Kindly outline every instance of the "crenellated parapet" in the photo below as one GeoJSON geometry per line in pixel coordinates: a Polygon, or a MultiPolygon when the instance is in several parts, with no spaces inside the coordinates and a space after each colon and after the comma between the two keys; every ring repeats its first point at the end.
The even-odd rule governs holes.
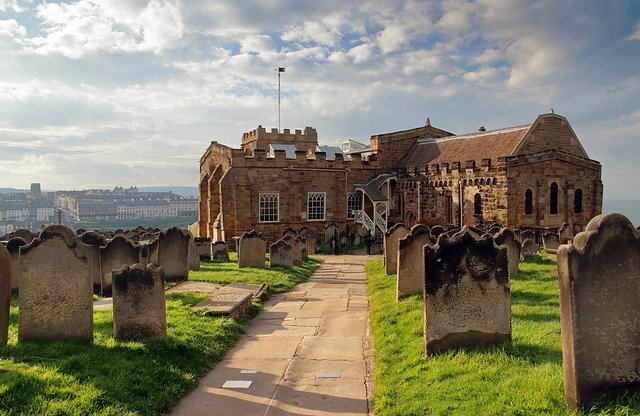
{"type": "Polygon", "coordinates": [[[269,152],[263,149],[255,149],[251,155],[246,155],[242,149],[231,149],[231,167],[236,168],[253,167],[311,169],[331,169],[335,170],[354,169],[377,169],[377,162],[374,160],[363,160],[359,155],[355,155],[350,159],[345,160],[343,154],[335,154],[335,160],[327,160],[326,152],[316,152],[311,154],[305,151],[299,150],[295,151],[295,158],[287,158],[286,150],[274,150],[273,157],[270,157],[269,152]]]}
{"type": "Polygon", "coordinates": [[[257,149],[267,149],[272,144],[287,144],[296,146],[297,149],[306,151],[317,148],[318,143],[318,135],[316,129],[307,126],[303,130],[297,129],[292,133],[290,129],[284,129],[281,133],[275,127],[269,131],[260,125],[255,129],[243,134],[242,139],[242,147],[245,153],[250,153],[257,149]]]}

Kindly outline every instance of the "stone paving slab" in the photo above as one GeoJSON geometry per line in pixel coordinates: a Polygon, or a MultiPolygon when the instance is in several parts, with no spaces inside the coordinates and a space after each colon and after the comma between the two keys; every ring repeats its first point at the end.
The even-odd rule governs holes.
{"type": "Polygon", "coordinates": [[[321,256],[324,262],[308,282],[298,285],[289,293],[274,296],[263,304],[263,310],[252,322],[241,340],[214,369],[201,380],[199,387],[183,399],[171,414],[179,415],[369,415],[371,384],[371,353],[368,323],[368,299],[363,265],[369,256],[321,256]],[[228,380],[252,381],[248,389],[230,389],[221,387],[228,380]],[[242,369],[256,370],[254,374],[242,374],[242,369]]]}

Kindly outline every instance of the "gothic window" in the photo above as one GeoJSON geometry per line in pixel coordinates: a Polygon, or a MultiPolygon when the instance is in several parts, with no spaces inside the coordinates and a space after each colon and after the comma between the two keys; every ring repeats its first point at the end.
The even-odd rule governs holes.
{"type": "Polygon", "coordinates": [[[482,215],[482,199],[480,193],[476,193],[474,197],[474,215],[482,215]]]}
{"type": "Polygon", "coordinates": [[[359,192],[354,192],[352,193],[348,193],[347,204],[347,219],[351,219],[355,218],[355,213],[354,211],[362,209],[362,194],[359,192]]]}
{"type": "Polygon", "coordinates": [[[583,211],[583,194],[581,189],[576,189],[574,199],[574,213],[582,213],[583,211]]]}
{"type": "Polygon", "coordinates": [[[326,194],[323,192],[308,192],[307,215],[307,220],[325,220],[325,204],[326,194]]]}
{"type": "Polygon", "coordinates": [[[531,215],[533,212],[533,193],[531,189],[527,189],[525,193],[525,215],[531,215]]]}
{"type": "Polygon", "coordinates": [[[550,186],[550,214],[557,214],[558,212],[558,186],[556,182],[552,182],[550,186]]]}
{"type": "Polygon", "coordinates": [[[279,222],[279,193],[259,193],[259,222],[279,222]]]}

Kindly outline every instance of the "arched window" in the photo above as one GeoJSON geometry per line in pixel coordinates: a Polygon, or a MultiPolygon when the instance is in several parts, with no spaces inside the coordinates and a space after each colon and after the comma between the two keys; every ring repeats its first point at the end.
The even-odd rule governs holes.
{"type": "Polygon", "coordinates": [[[531,189],[527,189],[525,193],[525,215],[531,215],[533,212],[533,193],[531,189]]]}
{"type": "Polygon", "coordinates": [[[474,197],[474,215],[482,215],[482,199],[480,193],[476,193],[474,197]]]}
{"type": "Polygon", "coordinates": [[[583,194],[581,189],[576,189],[575,193],[574,204],[574,213],[582,213],[583,211],[583,194]]]}
{"type": "Polygon", "coordinates": [[[347,206],[347,219],[355,219],[355,211],[362,210],[362,193],[358,192],[354,192],[352,193],[348,193],[347,206]]]}
{"type": "Polygon", "coordinates": [[[556,182],[552,182],[550,186],[550,214],[557,214],[558,212],[558,186],[556,182]]]}

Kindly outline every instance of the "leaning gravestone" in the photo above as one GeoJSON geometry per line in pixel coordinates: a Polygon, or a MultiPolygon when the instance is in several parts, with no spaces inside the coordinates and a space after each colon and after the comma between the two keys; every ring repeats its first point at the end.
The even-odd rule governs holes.
{"type": "Polygon", "coordinates": [[[158,237],[158,260],[157,264],[163,268],[165,279],[169,281],[174,281],[187,280],[189,271],[188,262],[188,246],[190,235],[182,229],[174,226],[160,233],[158,237]]]}
{"type": "Polygon", "coordinates": [[[101,291],[104,296],[111,296],[112,292],[112,272],[126,265],[127,266],[141,262],[141,249],[123,235],[117,235],[105,245],[100,248],[100,261],[101,287],[101,291]]]}
{"type": "Polygon", "coordinates": [[[279,239],[276,243],[270,245],[270,267],[292,267],[293,263],[293,250],[292,246],[283,239],[279,239]]]}
{"type": "Polygon", "coordinates": [[[165,339],[166,335],[166,310],[164,288],[164,276],[163,269],[151,264],[146,266],[138,263],[131,266],[125,266],[113,272],[113,331],[115,339],[120,340],[145,341],[165,339]]]}
{"type": "Polygon", "coordinates": [[[573,227],[568,223],[563,223],[561,228],[558,231],[559,239],[561,244],[566,244],[574,238],[574,234],[573,227]]]}
{"type": "Polygon", "coordinates": [[[20,261],[19,248],[28,244],[22,238],[18,237],[12,237],[7,243],[6,248],[11,256],[12,262],[12,269],[11,290],[15,292],[19,290],[19,283],[22,272],[20,261]]]}
{"type": "Polygon", "coordinates": [[[539,254],[539,247],[536,243],[529,239],[522,242],[521,253],[523,260],[528,262],[534,260],[539,254]]]}
{"type": "Polygon", "coordinates": [[[239,240],[238,263],[238,268],[251,267],[263,268],[265,263],[266,245],[266,240],[258,233],[254,230],[243,233],[239,240]]]}
{"type": "Polygon", "coordinates": [[[292,247],[292,253],[291,253],[293,265],[302,265],[302,245],[300,241],[289,235],[283,236],[284,241],[292,247]]]}
{"type": "Polygon", "coordinates": [[[395,225],[388,231],[384,234],[384,259],[386,274],[391,275],[397,273],[397,263],[398,241],[406,236],[411,230],[405,225],[400,223],[395,225]]]}
{"type": "Polygon", "coordinates": [[[20,260],[22,271],[19,293],[19,302],[20,306],[18,336],[20,341],[35,339],[76,339],[93,340],[92,281],[85,254],[87,249],[86,245],[76,238],[72,230],[60,225],[51,225],[42,230],[40,236],[27,245],[20,248],[20,260]]]}
{"type": "Polygon", "coordinates": [[[565,398],[571,410],[588,410],[591,403],[605,396],[614,396],[628,391],[637,392],[640,387],[640,373],[638,367],[640,360],[640,350],[638,343],[640,336],[640,234],[626,217],[618,213],[595,216],[588,224],[585,231],[575,236],[573,245],[561,245],[557,253],[557,263],[559,280],[565,398]]]}
{"type": "Polygon", "coordinates": [[[211,259],[229,260],[229,248],[226,242],[222,241],[218,241],[211,244],[211,259]]]}
{"type": "Polygon", "coordinates": [[[306,238],[298,236],[296,239],[298,242],[300,246],[301,256],[302,261],[308,260],[308,251],[306,238]]]}
{"type": "Polygon", "coordinates": [[[106,239],[95,231],[87,231],[79,235],[79,239],[84,243],[88,245],[87,252],[88,267],[92,278],[93,292],[97,294],[102,293],[101,287],[102,287],[101,261],[100,256],[100,247],[106,245],[107,243],[106,239]]]}
{"type": "Polygon", "coordinates": [[[424,247],[425,294],[424,325],[425,350],[427,354],[452,348],[495,345],[511,342],[511,301],[508,272],[507,248],[496,245],[489,234],[477,239],[467,230],[451,239],[444,236],[440,237],[436,246],[428,245],[424,247]]]}
{"type": "Polygon", "coordinates": [[[8,332],[10,313],[11,285],[12,267],[12,260],[8,251],[4,245],[0,244],[0,345],[6,345],[8,341],[8,332]]]}
{"type": "Polygon", "coordinates": [[[200,255],[192,234],[188,232],[189,239],[188,242],[188,266],[189,270],[200,270],[200,255]]]}
{"type": "Polygon", "coordinates": [[[504,227],[493,237],[497,245],[505,245],[507,249],[508,266],[509,274],[509,278],[513,278],[518,274],[519,264],[521,253],[521,244],[517,241],[514,233],[511,229],[504,227]]]}
{"type": "Polygon", "coordinates": [[[398,247],[397,274],[397,284],[396,299],[398,300],[403,297],[423,291],[423,265],[422,258],[424,245],[432,242],[430,235],[430,230],[425,224],[418,224],[413,227],[408,235],[399,240],[398,247]]]}

